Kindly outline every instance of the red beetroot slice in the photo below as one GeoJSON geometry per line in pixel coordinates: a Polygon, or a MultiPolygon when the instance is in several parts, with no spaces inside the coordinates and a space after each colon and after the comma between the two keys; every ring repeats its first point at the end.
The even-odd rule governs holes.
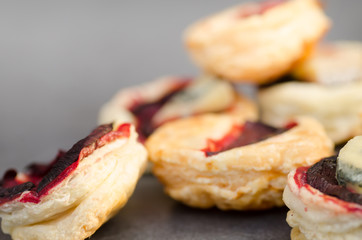
{"type": "Polygon", "coordinates": [[[262,2],[253,4],[248,6],[243,6],[238,14],[238,17],[241,18],[246,18],[255,15],[259,15],[263,14],[269,10],[286,2],[288,1],[286,0],[267,0],[262,2]]]}
{"type": "Polygon", "coordinates": [[[13,169],[6,171],[3,178],[0,182],[0,204],[4,201],[9,200],[25,191],[33,189],[38,185],[41,180],[49,171],[52,167],[65,153],[64,151],[59,151],[59,152],[55,159],[49,164],[33,163],[26,167],[27,171],[27,180],[29,181],[23,182],[16,178],[17,174],[17,171],[13,169]]]}
{"type": "Polygon", "coordinates": [[[153,102],[145,102],[137,103],[130,107],[129,106],[129,110],[136,118],[136,130],[139,135],[140,142],[143,142],[151,135],[158,126],[155,126],[152,121],[153,118],[162,107],[164,105],[174,96],[188,86],[192,79],[188,79],[180,79],[175,86],[173,90],[158,100],[153,102]]]}
{"type": "Polygon", "coordinates": [[[235,148],[240,147],[258,142],[282,133],[295,126],[296,126],[296,123],[290,123],[284,128],[275,128],[267,125],[260,122],[251,122],[247,121],[243,126],[234,125],[231,129],[223,138],[217,140],[207,139],[207,147],[201,151],[204,151],[206,156],[208,157],[219,153],[225,151],[235,148]]]}
{"type": "Polygon", "coordinates": [[[66,153],[65,151],[61,150],[60,150],[54,160],[49,164],[37,163],[33,163],[26,167],[26,172],[29,174],[27,174],[32,183],[36,184],[37,186],[42,179],[52,168],[66,153]]]}
{"type": "Polygon", "coordinates": [[[79,161],[80,161],[89,155],[95,150],[116,139],[123,137],[129,137],[130,131],[130,124],[122,124],[116,131],[112,131],[113,127],[112,124],[106,124],[98,127],[90,133],[90,135],[74,144],[70,150],[66,152],[60,151],[54,160],[48,165],[35,163],[28,166],[26,176],[27,182],[22,182],[18,179],[16,179],[17,173],[15,170],[8,170],[4,176],[0,183],[0,204],[9,201],[21,195],[25,191],[30,191],[31,194],[21,201],[38,203],[40,201],[40,197],[45,194],[70,174],[78,165],[79,161]]]}
{"type": "Polygon", "coordinates": [[[307,183],[314,188],[327,195],[332,196],[345,201],[348,202],[360,204],[362,205],[362,194],[355,193],[350,191],[344,186],[338,185],[338,182],[336,178],[337,156],[333,156],[331,157],[325,158],[320,161],[312,166],[307,170],[307,183]]]}

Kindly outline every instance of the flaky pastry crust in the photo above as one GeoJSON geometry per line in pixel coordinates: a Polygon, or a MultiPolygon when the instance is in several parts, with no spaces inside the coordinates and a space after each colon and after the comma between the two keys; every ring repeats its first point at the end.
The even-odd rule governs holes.
{"type": "Polygon", "coordinates": [[[193,207],[207,208],[215,206],[221,209],[262,209],[284,205],[281,198],[286,182],[286,176],[289,171],[299,166],[312,164],[322,157],[332,153],[333,145],[318,122],[312,119],[301,118],[296,121],[298,125],[283,133],[256,143],[236,148],[207,157],[202,150],[206,147],[207,139],[220,139],[236,124],[242,124],[244,120],[231,117],[227,115],[215,115],[210,114],[174,121],[160,127],[146,142],[146,147],[149,153],[150,160],[154,163],[153,172],[165,186],[165,191],[173,198],[193,207]]]}
{"type": "Polygon", "coordinates": [[[55,187],[37,203],[28,202],[24,203],[16,199],[12,201],[5,203],[0,206],[0,215],[2,219],[2,230],[6,233],[10,234],[13,239],[42,240],[71,239],[78,240],[87,238],[95,232],[99,227],[116,213],[120,208],[124,206],[134,189],[138,179],[144,171],[147,155],[145,148],[137,140],[137,135],[132,127],[130,137],[118,139],[94,151],[93,153],[82,160],[74,171],[55,187]]]}
{"type": "Polygon", "coordinates": [[[349,240],[357,240],[361,238],[362,234],[362,206],[358,204],[346,202],[325,194],[307,184],[303,184],[300,173],[294,170],[288,176],[288,182],[283,195],[283,199],[285,203],[290,209],[287,216],[287,222],[292,227],[291,238],[293,240],[323,240],[327,239],[332,240],[342,239],[349,240]]]}
{"type": "Polygon", "coordinates": [[[265,11],[247,16],[248,12],[252,12],[268,3],[250,3],[235,7],[200,21],[189,27],[185,34],[185,42],[193,60],[207,72],[235,82],[249,82],[259,84],[269,82],[288,72],[297,61],[304,57],[329,28],[329,21],[323,12],[317,0],[292,0],[290,1],[273,1],[281,3],[265,11]]]}
{"type": "Polygon", "coordinates": [[[355,136],[362,134],[362,85],[362,81],[355,81],[348,84],[327,86],[315,83],[308,83],[292,82],[280,84],[264,89],[259,92],[259,100],[261,111],[261,120],[272,125],[279,125],[284,123],[297,116],[306,115],[314,117],[323,124],[330,138],[336,143],[341,143],[355,136]]]}

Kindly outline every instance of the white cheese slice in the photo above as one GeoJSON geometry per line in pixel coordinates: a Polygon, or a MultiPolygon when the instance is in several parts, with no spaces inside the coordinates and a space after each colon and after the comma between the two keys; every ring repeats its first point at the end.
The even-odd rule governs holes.
{"type": "Polygon", "coordinates": [[[357,136],[352,139],[341,149],[338,157],[337,166],[337,171],[336,176],[338,181],[340,185],[345,185],[350,188],[351,188],[360,193],[362,193],[362,136],[357,136]]]}

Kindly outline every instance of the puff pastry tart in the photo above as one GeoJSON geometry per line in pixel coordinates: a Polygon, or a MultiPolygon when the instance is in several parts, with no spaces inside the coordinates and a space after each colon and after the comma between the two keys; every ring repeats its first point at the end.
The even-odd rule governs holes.
{"type": "Polygon", "coordinates": [[[304,57],[311,47],[322,37],[329,27],[330,23],[317,0],[268,0],[263,2],[253,3],[247,3],[224,11],[195,23],[186,30],[185,37],[185,42],[193,60],[207,72],[237,82],[249,82],[259,84],[269,82],[288,72],[297,61],[304,57]]]}
{"type": "Polygon", "coordinates": [[[336,42],[323,43],[316,48],[309,57],[300,62],[293,71],[295,77],[302,80],[319,83],[325,85],[346,83],[355,81],[362,80],[362,42],[342,41],[338,41],[336,42]]]}
{"type": "Polygon", "coordinates": [[[322,157],[331,154],[333,145],[318,122],[308,118],[300,118],[285,128],[276,128],[257,122],[248,122],[225,115],[219,115],[207,114],[174,121],[161,126],[145,143],[151,160],[154,164],[153,172],[165,186],[165,191],[173,198],[193,207],[206,208],[216,206],[221,209],[264,209],[276,206],[283,206],[282,193],[286,183],[286,176],[289,171],[299,166],[310,165],[322,157]]]}
{"type": "Polygon", "coordinates": [[[94,233],[100,226],[117,212],[126,202],[134,190],[137,181],[144,169],[147,157],[145,148],[137,140],[137,135],[133,127],[129,124],[124,124],[114,129],[111,124],[98,126],[89,136],[77,142],[68,152],[60,152],[54,161],[48,165],[36,164],[30,165],[26,173],[18,173],[14,170],[7,171],[1,183],[0,190],[0,215],[2,219],[2,230],[6,233],[10,234],[13,239],[26,239],[30,240],[47,239],[51,240],[58,239],[85,239],[94,233]]]}
{"type": "Polygon", "coordinates": [[[291,236],[292,240],[323,240],[327,239],[332,240],[342,239],[349,240],[358,240],[362,238],[362,156],[361,152],[362,146],[362,136],[351,139],[341,150],[338,157],[334,156],[323,159],[311,167],[302,167],[291,172],[288,176],[288,184],[285,189],[283,199],[286,204],[290,209],[287,216],[287,221],[292,228],[291,236]]]}
{"type": "Polygon", "coordinates": [[[230,83],[220,80],[214,77],[205,75],[194,79],[189,79],[174,77],[165,77],[143,85],[133,87],[119,91],[110,102],[106,103],[102,108],[99,115],[99,123],[106,123],[114,121],[121,122],[130,122],[135,124],[140,137],[142,143],[151,135],[153,131],[164,123],[176,119],[209,112],[222,113],[226,113],[238,117],[254,119],[257,117],[257,113],[256,106],[249,100],[237,93],[230,83]]]}
{"type": "Polygon", "coordinates": [[[314,117],[322,123],[331,139],[336,143],[342,143],[357,135],[362,134],[362,81],[355,81],[350,83],[335,85],[323,85],[314,83],[291,82],[279,84],[263,89],[259,93],[259,99],[261,111],[261,120],[269,124],[279,125],[284,123],[297,116],[306,115],[314,117]]]}

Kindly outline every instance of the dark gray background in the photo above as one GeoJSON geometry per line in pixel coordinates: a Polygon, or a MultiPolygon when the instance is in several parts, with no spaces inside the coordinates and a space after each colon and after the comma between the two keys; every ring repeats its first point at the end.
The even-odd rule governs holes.
{"type": "MultiPolygon", "coordinates": [[[[182,33],[189,24],[202,17],[244,1],[194,0],[173,1],[161,0],[146,1],[132,0],[128,1],[0,1],[0,174],[10,167],[20,168],[33,161],[47,161],[53,158],[59,148],[67,149],[78,140],[86,135],[95,127],[99,107],[122,87],[148,81],[164,75],[196,75],[199,71],[190,61],[182,43],[182,33]]],[[[222,213],[216,210],[205,212],[192,210],[175,203],[162,194],[162,189],[155,179],[148,181],[142,179],[140,188],[124,211],[99,231],[93,239],[119,239],[121,233],[125,234],[123,239],[161,239],[166,237],[170,239],[203,239],[208,235],[208,239],[255,239],[272,239],[272,235],[277,239],[288,239],[289,231],[284,221],[286,210],[274,210],[260,214],[259,218],[269,219],[259,225],[258,214],[249,214],[249,218],[239,219],[239,213],[222,213]],[[149,198],[154,200],[154,205],[144,206],[142,200],[149,198]],[[268,224],[267,231],[263,232],[262,228],[256,229],[261,224],[268,224]],[[280,225],[272,219],[274,215],[281,220],[280,225]],[[117,221],[130,222],[119,227],[117,221]],[[173,230],[177,233],[173,238],[169,235],[173,230]],[[235,231],[245,228],[241,234],[235,231]],[[239,225],[233,225],[238,218],[239,225]],[[140,215],[141,222],[135,217],[140,215]],[[162,220],[156,223],[160,215],[162,220]],[[189,225],[178,225],[182,222],[189,225]]],[[[333,21],[333,26],[326,38],[330,40],[342,39],[362,41],[362,0],[325,0],[326,11],[333,21]]]]}

